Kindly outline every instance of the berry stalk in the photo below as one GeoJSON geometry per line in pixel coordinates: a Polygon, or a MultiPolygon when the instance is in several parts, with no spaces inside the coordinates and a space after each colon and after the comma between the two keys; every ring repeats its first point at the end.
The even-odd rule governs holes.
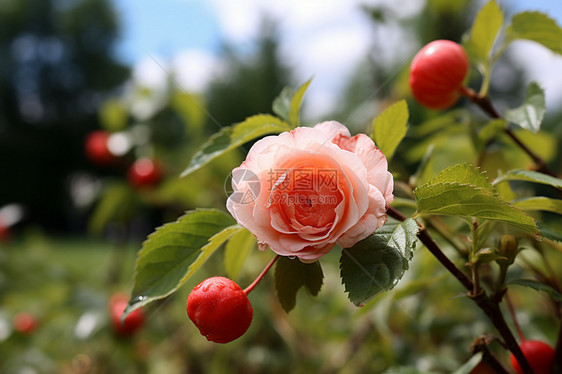
{"type": "Polygon", "coordinates": [[[247,287],[242,291],[247,295],[254,289],[256,285],[260,282],[277,260],[280,256],[276,255],[266,266],[254,281],[247,287]]]}

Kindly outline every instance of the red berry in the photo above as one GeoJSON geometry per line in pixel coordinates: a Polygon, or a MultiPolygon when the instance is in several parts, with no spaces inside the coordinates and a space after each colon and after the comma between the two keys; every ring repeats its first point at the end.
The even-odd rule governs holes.
{"type": "Polygon", "coordinates": [[[468,59],[466,53],[460,45],[454,42],[447,40],[436,40],[424,46],[415,56],[411,64],[409,81],[412,92],[417,101],[423,105],[431,109],[445,109],[456,103],[460,96],[460,89],[468,71],[469,65],[468,59]]]}
{"type": "Polygon", "coordinates": [[[147,158],[143,158],[136,160],[133,164],[129,169],[128,174],[128,178],[130,182],[133,186],[140,187],[144,187],[153,186],[159,183],[162,178],[163,173],[161,167],[158,162],[147,158]]]}
{"type": "Polygon", "coordinates": [[[85,147],[86,155],[91,162],[97,165],[106,165],[110,164],[116,160],[116,156],[109,151],[108,144],[108,140],[110,136],[108,132],[100,130],[90,133],[86,138],[85,147]]]}
{"type": "Polygon", "coordinates": [[[27,335],[31,334],[36,328],[38,324],[36,317],[30,313],[22,312],[15,315],[12,320],[14,330],[22,334],[27,335]]]}
{"type": "Polygon", "coordinates": [[[0,243],[6,243],[10,241],[12,236],[11,233],[10,227],[7,225],[5,225],[0,219],[0,243]]]}
{"type": "MultiPolygon", "coordinates": [[[[528,361],[535,374],[551,374],[555,356],[555,349],[543,342],[534,340],[525,340],[520,345],[521,350],[528,361]]],[[[517,374],[523,374],[523,372],[513,353],[510,358],[512,367],[513,367],[517,374]]]]}
{"type": "Polygon", "coordinates": [[[208,340],[218,343],[228,343],[238,338],[244,334],[250,326],[253,315],[253,310],[251,304],[243,290],[234,282],[228,278],[220,277],[211,277],[196,285],[188,297],[186,307],[188,316],[198,328],[203,336],[208,340]]]}
{"type": "Polygon", "coordinates": [[[120,293],[116,293],[110,298],[109,307],[110,316],[114,331],[119,335],[124,336],[131,336],[143,326],[145,319],[144,313],[141,309],[137,309],[130,313],[125,319],[123,324],[121,318],[123,313],[128,303],[129,298],[126,294],[120,293]]]}

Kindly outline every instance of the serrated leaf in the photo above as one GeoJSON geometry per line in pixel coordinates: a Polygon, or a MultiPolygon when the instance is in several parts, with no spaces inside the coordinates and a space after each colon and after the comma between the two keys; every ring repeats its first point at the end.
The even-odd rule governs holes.
{"type": "Polygon", "coordinates": [[[237,278],[241,270],[248,255],[255,246],[256,242],[256,238],[250,231],[243,229],[233,235],[228,241],[225,247],[225,256],[224,260],[225,264],[225,269],[229,277],[233,279],[237,278]]]}
{"type": "Polygon", "coordinates": [[[537,229],[534,219],[527,215],[520,209],[513,207],[501,199],[489,190],[470,185],[455,183],[442,183],[438,184],[426,184],[418,187],[414,190],[414,194],[418,203],[418,214],[437,214],[466,217],[473,217],[506,222],[522,230],[535,234],[537,233],[537,229]]]}
{"type": "Polygon", "coordinates": [[[542,291],[546,293],[555,301],[562,302],[562,294],[561,294],[549,285],[530,279],[515,279],[507,282],[506,281],[506,285],[518,285],[526,287],[531,288],[537,291],[542,291]]]}
{"type": "Polygon", "coordinates": [[[513,205],[521,209],[528,210],[533,210],[553,212],[553,213],[562,214],[562,200],[554,199],[546,197],[530,197],[532,198],[521,199],[514,202],[513,205]]]}
{"type": "Polygon", "coordinates": [[[494,43],[503,24],[504,17],[502,12],[496,1],[492,0],[482,7],[475,19],[470,32],[470,36],[465,45],[470,54],[474,55],[483,65],[488,65],[491,53],[494,43]]]}
{"type": "Polygon", "coordinates": [[[198,150],[192,158],[187,168],[182,172],[181,177],[185,176],[200,168],[212,160],[229,151],[247,142],[267,134],[278,133],[291,130],[289,124],[272,115],[259,114],[248,118],[244,121],[235,125],[223,128],[218,132],[211,136],[207,142],[198,150]]]}
{"type": "Polygon", "coordinates": [[[135,309],[158,299],[164,298],[175,291],[190,278],[219,247],[234,234],[242,229],[230,215],[214,209],[200,209],[193,211],[189,211],[175,222],[166,224],[156,229],[143,244],[142,248],[138,254],[135,268],[134,283],[131,300],[126,310],[125,315],[135,309]]]}
{"type": "Polygon", "coordinates": [[[405,100],[401,100],[387,108],[373,120],[373,132],[371,137],[375,142],[377,146],[383,153],[387,159],[391,159],[396,149],[406,134],[408,129],[407,123],[409,116],[408,106],[405,100]]]}
{"type": "Polygon", "coordinates": [[[517,125],[534,133],[537,133],[540,129],[546,110],[545,98],[543,89],[535,82],[531,82],[527,90],[525,99],[522,105],[516,108],[506,110],[504,116],[508,121],[517,125]]]}
{"type": "Polygon", "coordinates": [[[556,228],[546,226],[539,223],[539,229],[543,237],[557,242],[562,242],[562,232],[559,231],[557,226],[556,228]]]}
{"type": "Polygon", "coordinates": [[[562,189],[562,179],[538,172],[520,169],[515,169],[517,170],[512,170],[507,173],[502,175],[494,180],[493,185],[496,185],[502,182],[507,181],[525,181],[542,184],[549,185],[558,189],[562,189]]]}
{"type": "Polygon", "coordinates": [[[296,90],[290,87],[285,87],[277,98],[273,102],[273,108],[274,113],[294,127],[298,126],[300,123],[300,111],[304,95],[312,79],[310,79],[302,85],[296,90]]]}
{"type": "Polygon", "coordinates": [[[418,225],[413,219],[408,219],[400,224],[395,222],[388,223],[372,235],[356,244],[352,248],[343,249],[340,261],[340,267],[341,277],[350,301],[357,306],[361,306],[381,292],[392,289],[402,277],[409,265],[417,239],[418,225]]]}
{"type": "Polygon", "coordinates": [[[301,287],[305,286],[314,297],[320,292],[323,281],[323,274],[322,269],[318,261],[309,264],[304,263],[297,259],[291,259],[287,257],[280,257],[277,261],[275,272],[275,286],[278,298],[283,308],[287,313],[295,307],[296,303],[296,297],[297,293],[301,287]]]}
{"type": "Polygon", "coordinates": [[[449,183],[469,184],[493,192],[493,186],[487,179],[484,173],[480,173],[477,168],[467,163],[454,165],[443,170],[428,181],[428,184],[449,183]]]}
{"type": "Polygon", "coordinates": [[[555,20],[551,18],[547,15],[539,12],[523,12],[513,16],[511,24],[506,31],[506,38],[508,42],[517,39],[524,39],[537,42],[554,52],[558,54],[562,54],[562,28],[557,24],[555,20]]]}

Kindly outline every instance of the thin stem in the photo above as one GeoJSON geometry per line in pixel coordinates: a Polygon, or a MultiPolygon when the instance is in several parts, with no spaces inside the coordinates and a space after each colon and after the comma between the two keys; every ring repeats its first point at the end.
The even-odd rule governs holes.
{"type": "Polygon", "coordinates": [[[247,295],[249,294],[262,279],[265,275],[270,269],[280,256],[276,255],[266,266],[263,270],[253,282],[247,287],[242,291],[247,295]]]}
{"type": "Polygon", "coordinates": [[[526,340],[521,328],[518,322],[518,320],[516,316],[515,310],[512,303],[510,298],[508,292],[505,293],[506,302],[510,314],[517,332],[521,341],[522,342],[526,340]]]}
{"type": "MultiPolygon", "coordinates": [[[[467,87],[460,87],[461,94],[468,98],[472,102],[478,106],[487,114],[492,118],[497,119],[502,118],[493,105],[490,100],[489,97],[478,94],[473,90],[467,87]]],[[[544,160],[524,144],[513,132],[513,131],[506,127],[504,130],[505,134],[513,140],[533,161],[537,167],[537,171],[556,177],[556,174],[551,171],[544,160]]],[[[480,163],[482,160],[482,154],[481,158],[480,163]]]]}
{"type": "MultiPolygon", "coordinates": [[[[461,282],[465,288],[469,291],[468,295],[480,308],[487,316],[504,340],[507,347],[515,356],[525,374],[532,374],[534,373],[507,324],[497,302],[492,301],[482,288],[478,294],[472,293],[474,286],[472,280],[455,265],[449,259],[432,239],[426,228],[422,228],[419,233],[419,239],[447,270],[461,282]]],[[[400,221],[407,220],[403,214],[392,207],[387,210],[388,215],[400,221]]]]}
{"type": "Polygon", "coordinates": [[[472,274],[472,279],[474,283],[472,294],[476,295],[480,293],[480,282],[478,270],[478,265],[479,267],[478,261],[474,261],[474,259],[478,250],[478,223],[476,219],[473,219],[473,222],[471,226],[472,238],[472,247],[471,252],[470,259],[472,274]]]}

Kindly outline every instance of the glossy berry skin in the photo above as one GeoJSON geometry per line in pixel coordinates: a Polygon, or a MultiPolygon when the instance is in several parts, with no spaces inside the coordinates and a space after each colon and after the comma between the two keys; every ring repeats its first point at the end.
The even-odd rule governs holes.
{"type": "Polygon", "coordinates": [[[157,185],[162,179],[163,173],[162,169],[160,165],[157,161],[146,158],[142,158],[135,161],[130,167],[128,171],[128,180],[133,186],[141,188],[145,187],[149,187],[157,185]]]}
{"type": "Polygon", "coordinates": [[[243,290],[234,282],[228,278],[220,277],[211,277],[196,285],[188,297],[186,307],[188,316],[204,336],[210,341],[218,343],[228,343],[238,338],[244,334],[250,326],[253,315],[253,310],[251,304],[243,290]]]}
{"type": "Polygon", "coordinates": [[[466,53],[460,45],[454,42],[447,40],[436,40],[425,45],[415,56],[411,64],[410,69],[409,83],[414,96],[419,103],[428,108],[437,110],[449,108],[456,103],[460,96],[460,89],[469,69],[469,63],[466,53]]]}
{"type": "Polygon", "coordinates": [[[120,336],[131,336],[143,326],[145,321],[145,316],[142,309],[136,309],[128,315],[122,324],[121,317],[128,303],[129,298],[126,294],[120,293],[116,293],[110,298],[109,305],[109,310],[111,322],[115,333],[120,336]]]}
{"type": "Polygon", "coordinates": [[[110,134],[105,131],[100,130],[98,131],[94,131],[87,135],[85,143],[85,150],[87,158],[94,164],[102,166],[111,164],[118,158],[111,153],[108,147],[108,141],[110,134]]]}
{"type": "MultiPolygon", "coordinates": [[[[553,374],[552,369],[554,363],[555,353],[555,349],[543,342],[534,340],[525,340],[520,345],[521,350],[528,361],[535,374],[553,374]]],[[[524,373],[514,355],[512,354],[510,358],[512,367],[517,374],[522,374],[524,373]]]]}
{"type": "Polygon", "coordinates": [[[36,318],[32,313],[22,312],[15,315],[12,320],[14,330],[24,335],[29,335],[33,333],[37,327],[38,323],[36,318]]]}

